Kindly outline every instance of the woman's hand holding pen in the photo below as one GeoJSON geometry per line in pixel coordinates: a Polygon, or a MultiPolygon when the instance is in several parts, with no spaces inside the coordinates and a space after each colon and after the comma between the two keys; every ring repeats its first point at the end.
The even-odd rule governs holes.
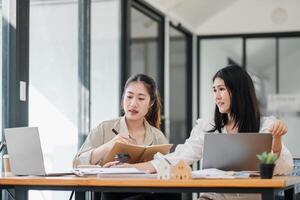
{"type": "Polygon", "coordinates": [[[116,135],[113,139],[99,147],[93,150],[91,158],[91,164],[101,164],[101,161],[110,150],[111,152],[111,150],[115,144],[115,143],[120,142],[118,143],[123,143],[127,144],[130,143],[130,139],[128,138],[123,137],[119,135],[116,135]]]}
{"type": "Polygon", "coordinates": [[[129,144],[131,142],[129,138],[126,138],[119,135],[116,136],[111,140],[108,142],[104,144],[109,150],[111,150],[115,143],[120,142],[118,143],[122,143],[129,144]]]}
{"type": "MultiPolygon", "coordinates": [[[[123,137],[119,135],[116,135],[113,139],[103,145],[104,149],[105,149],[106,153],[110,151],[117,142],[121,143],[125,143],[126,144],[130,143],[130,139],[128,138],[123,137]]],[[[98,146],[97,150],[99,148],[98,146]]]]}

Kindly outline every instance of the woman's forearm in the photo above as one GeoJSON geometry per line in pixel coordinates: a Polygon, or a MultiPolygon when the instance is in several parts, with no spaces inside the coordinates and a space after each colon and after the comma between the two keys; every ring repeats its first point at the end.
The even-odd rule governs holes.
{"type": "Polygon", "coordinates": [[[282,148],[282,144],[281,137],[274,137],[273,140],[272,149],[273,153],[276,153],[279,157],[280,155],[280,153],[282,148]]]}
{"type": "Polygon", "coordinates": [[[145,163],[141,163],[133,164],[134,167],[140,170],[145,171],[149,173],[155,173],[156,171],[155,167],[150,163],[152,162],[143,162],[145,163]]]}
{"type": "Polygon", "coordinates": [[[97,148],[93,151],[92,150],[90,164],[94,165],[99,164],[101,164],[102,159],[104,158],[108,151],[108,148],[104,145],[101,146],[97,148]]]}

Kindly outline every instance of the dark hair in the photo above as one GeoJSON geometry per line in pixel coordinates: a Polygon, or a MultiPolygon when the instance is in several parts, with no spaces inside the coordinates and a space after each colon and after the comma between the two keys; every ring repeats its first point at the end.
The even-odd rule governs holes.
{"type": "Polygon", "coordinates": [[[137,82],[143,83],[147,90],[150,96],[150,103],[151,107],[149,108],[148,112],[145,117],[148,122],[153,126],[159,129],[160,128],[161,120],[161,115],[160,117],[161,111],[161,100],[160,95],[155,82],[152,78],[144,74],[136,74],[131,76],[130,76],[126,82],[126,83],[123,90],[122,100],[124,98],[124,94],[126,89],[130,83],[137,82]]]}
{"type": "MultiPolygon", "coordinates": [[[[258,103],[256,96],[253,82],[249,74],[242,68],[236,65],[230,65],[219,70],[213,77],[213,81],[217,78],[221,78],[224,82],[226,87],[230,94],[231,100],[230,108],[231,116],[235,122],[233,126],[238,128],[238,132],[258,132],[260,125],[260,113],[258,103]]],[[[228,121],[228,116],[224,113],[220,113],[218,108],[216,104],[214,117],[215,127],[209,132],[213,132],[217,130],[221,133],[221,129],[225,126],[228,121]]]]}

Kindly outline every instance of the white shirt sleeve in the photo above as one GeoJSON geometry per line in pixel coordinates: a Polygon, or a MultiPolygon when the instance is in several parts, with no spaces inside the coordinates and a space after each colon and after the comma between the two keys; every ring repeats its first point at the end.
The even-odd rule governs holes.
{"type": "MultiPolygon", "coordinates": [[[[151,164],[157,169],[159,162],[159,157],[163,157],[174,165],[181,160],[184,160],[188,164],[192,164],[202,158],[203,149],[204,141],[204,135],[207,134],[207,131],[213,128],[209,123],[202,119],[198,119],[196,126],[192,129],[190,137],[186,140],[184,144],[178,144],[174,152],[166,155],[158,154],[154,155],[154,160],[151,161],[151,164]]],[[[291,154],[289,150],[282,143],[282,148],[274,170],[274,175],[286,175],[292,172],[293,168],[293,159],[291,154]]],[[[276,119],[275,117],[261,117],[261,124],[260,133],[269,133],[269,130],[272,126],[276,119]]]]}
{"type": "Polygon", "coordinates": [[[153,161],[151,161],[151,164],[157,169],[159,162],[159,157],[163,157],[173,164],[174,165],[181,160],[184,160],[187,164],[191,164],[201,159],[202,158],[202,154],[204,141],[204,134],[208,133],[204,130],[205,126],[205,123],[203,119],[199,119],[197,122],[196,126],[192,129],[190,137],[186,140],[184,144],[178,144],[174,152],[166,155],[156,154],[153,161]]]}
{"type": "MultiPolygon", "coordinates": [[[[290,174],[293,170],[293,159],[292,155],[285,145],[282,142],[282,147],[279,158],[278,159],[275,163],[274,175],[286,175],[290,174]]],[[[272,126],[276,119],[276,118],[272,116],[270,117],[262,117],[261,123],[261,127],[260,132],[263,133],[267,133],[271,132],[269,130],[272,126]]]]}

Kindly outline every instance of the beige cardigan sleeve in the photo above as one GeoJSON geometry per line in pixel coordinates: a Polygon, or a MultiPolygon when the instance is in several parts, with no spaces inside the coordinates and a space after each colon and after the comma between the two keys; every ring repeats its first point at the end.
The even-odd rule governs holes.
{"type": "Polygon", "coordinates": [[[75,167],[79,165],[85,165],[90,164],[91,154],[94,149],[104,144],[104,134],[105,136],[103,124],[101,123],[89,133],[84,143],[78,152],[73,160],[73,167],[75,167]]]}
{"type": "Polygon", "coordinates": [[[157,130],[156,134],[157,140],[157,144],[168,144],[169,143],[164,134],[159,130],[157,130]]]}

